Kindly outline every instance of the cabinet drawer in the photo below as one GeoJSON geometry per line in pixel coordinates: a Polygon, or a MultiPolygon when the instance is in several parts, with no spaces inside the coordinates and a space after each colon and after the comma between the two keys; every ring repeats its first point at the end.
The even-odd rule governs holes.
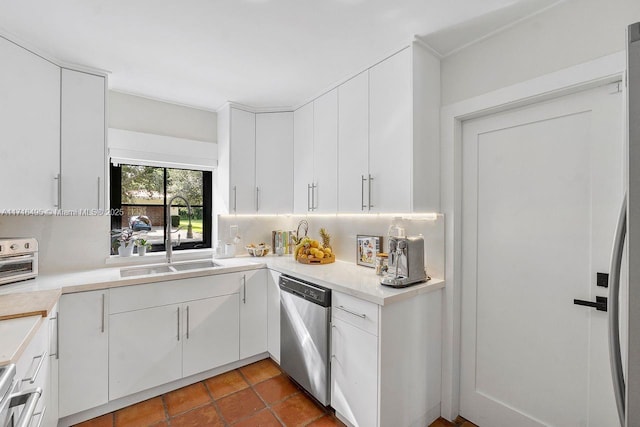
{"type": "Polygon", "coordinates": [[[109,313],[113,314],[190,301],[238,293],[242,282],[243,273],[248,277],[258,270],[254,270],[241,273],[233,273],[174,280],[138,285],[115,288],[110,290],[109,313]]]}
{"type": "Polygon", "coordinates": [[[332,316],[348,323],[372,334],[378,337],[378,305],[368,302],[352,296],[337,292],[333,292],[332,297],[332,316]]]}

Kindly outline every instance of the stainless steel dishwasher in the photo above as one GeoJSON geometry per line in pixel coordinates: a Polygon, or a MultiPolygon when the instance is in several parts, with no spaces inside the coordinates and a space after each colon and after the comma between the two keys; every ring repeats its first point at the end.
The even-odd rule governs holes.
{"type": "Polygon", "coordinates": [[[294,278],[283,275],[279,279],[281,309],[280,313],[281,327],[280,361],[282,370],[325,406],[330,404],[330,381],[329,358],[331,306],[331,290],[294,278]]]}

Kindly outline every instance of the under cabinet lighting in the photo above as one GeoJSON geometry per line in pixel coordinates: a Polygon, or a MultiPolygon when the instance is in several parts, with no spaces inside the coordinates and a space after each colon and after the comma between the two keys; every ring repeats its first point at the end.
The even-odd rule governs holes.
{"type": "Polygon", "coordinates": [[[382,213],[350,214],[344,213],[326,214],[310,213],[308,214],[222,214],[218,216],[223,219],[228,218],[276,218],[280,217],[285,218],[296,218],[319,217],[350,218],[354,218],[366,220],[371,219],[402,218],[408,220],[416,220],[435,221],[443,214],[433,213],[382,213]]]}

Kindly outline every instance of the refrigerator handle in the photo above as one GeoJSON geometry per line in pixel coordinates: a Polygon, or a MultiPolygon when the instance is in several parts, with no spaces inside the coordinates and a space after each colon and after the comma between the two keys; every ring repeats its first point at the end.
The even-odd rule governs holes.
{"type": "Polygon", "coordinates": [[[616,229],[614,242],[611,259],[609,281],[609,301],[608,334],[610,360],[615,399],[621,426],[625,427],[625,395],[626,393],[622,362],[620,342],[619,319],[619,298],[621,266],[623,250],[626,232],[627,218],[627,197],[625,193],[616,229]]]}

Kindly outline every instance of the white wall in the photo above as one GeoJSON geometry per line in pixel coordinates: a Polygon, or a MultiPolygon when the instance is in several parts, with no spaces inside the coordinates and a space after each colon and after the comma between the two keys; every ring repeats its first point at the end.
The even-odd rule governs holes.
{"type": "Polygon", "coordinates": [[[109,91],[109,127],[147,133],[211,142],[217,142],[217,116],[215,112],[207,111],[155,100],[114,91],[109,91]]]}
{"type": "Polygon", "coordinates": [[[544,12],[443,59],[441,65],[442,105],[450,104],[578,64],[625,49],[625,31],[627,26],[640,20],[640,0],[568,0],[544,12]]]}

